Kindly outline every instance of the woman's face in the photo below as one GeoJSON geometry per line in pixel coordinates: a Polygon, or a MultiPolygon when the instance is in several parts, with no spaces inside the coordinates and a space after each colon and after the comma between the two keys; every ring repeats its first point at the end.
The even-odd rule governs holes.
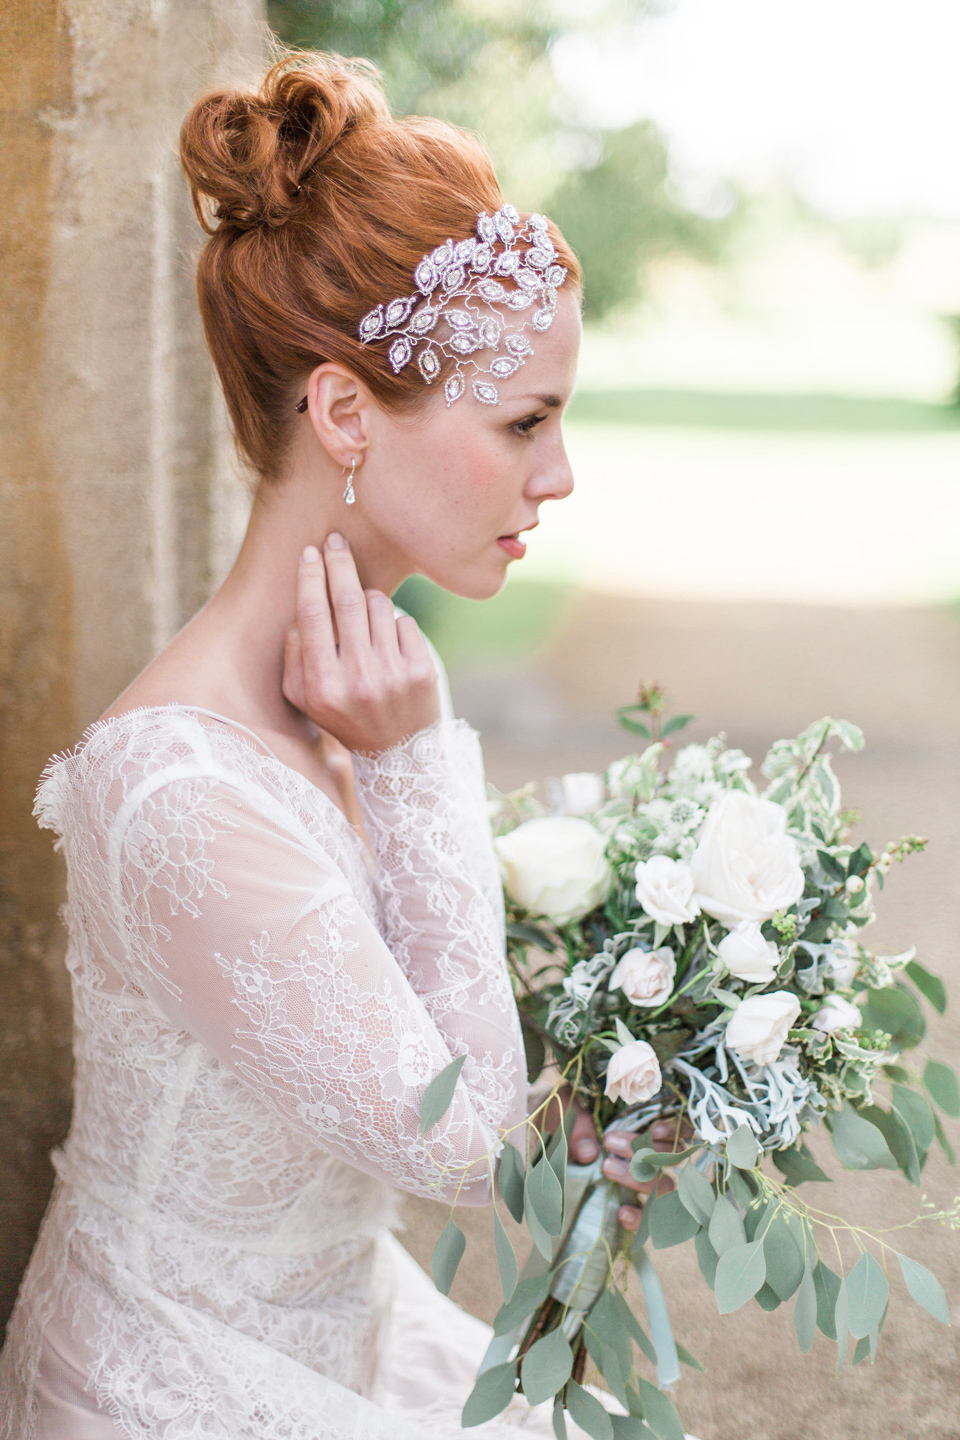
{"type": "Polygon", "coordinates": [[[398,416],[375,405],[366,415],[366,452],[355,479],[357,501],[344,528],[362,564],[365,582],[383,587],[412,573],[423,574],[448,591],[470,598],[489,598],[501,588],[510,562],[522,559],[525,548],[523,533],[535,527],[542,501],[563,498],[572,492],[573,480],[561,433],[561,416],[573,390],[581,332],[578,291],[560,291],[555,319],[549,331],[533,336],[533,353],[507,381],[497,381],[501,402],[497,407],[476,401],[469,387],[459,401],[448,407],[439,388],[415,414],[398,416]]]}

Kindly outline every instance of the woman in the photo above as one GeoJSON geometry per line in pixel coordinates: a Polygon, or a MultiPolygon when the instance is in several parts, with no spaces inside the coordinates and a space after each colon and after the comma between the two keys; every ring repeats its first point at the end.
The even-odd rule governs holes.
{"type": "MultiPolygon", "coordinates": [[[[76,752],[51,762],[38,795],[39,820],[60,834],[69,870],[69,955],[76,1005],[76,1115],[57,1164],[58,1184],[19,1299],[0,1369],[4,1436],[25,1439],[381,1440],[453,1435],[490,1332],[438,1294],[390,1235],[393,1187],[468,1204],[489,1204],[498,1139],[526,1116],[523,1047],[504,960],[500,890],[487,827],[477,737],[453,717],[436,662],[412,619],[395,613],[389,594],[414,571],[471,598],[494,595],[543,502],[572,490],[559,421],[573,386],[579,331],[578,263],[552,225],[504,207],[487,154],[463,133],[428,120],[393,121],[372,76],[361,66],[309,55],[273,67],[257,93],[219,92],[198,101],[182,127],[182,160],[208,241],[198,269],[199,304],[240,447],[260,478],[247,535],[223,588],[94,726],[76,752]],[[427,1082],[456,1056],[467,1057],[451,1108],[425,1139],[419,1135],[419,1105],[427,1082]]],[[[582,1159],[596,1154],[596,1138],[578,1121],[582,1159]]],[[[531,1416],[529,1434],[550,1434],[546,1417],[531,1416]]],[[[607,1173],[624,1179],[625,1159],[612,1156],[607,1173]]]]}

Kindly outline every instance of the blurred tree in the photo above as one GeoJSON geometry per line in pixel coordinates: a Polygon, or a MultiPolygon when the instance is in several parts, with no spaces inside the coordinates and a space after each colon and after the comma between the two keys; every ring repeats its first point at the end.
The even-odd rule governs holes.
{"type": "Polygon", "coordinates": [[[699,215],[670,191],[668,148],[653,123],[645,120],[619,131],[594,132],[571,113],[549,61],[550,46],[562,35],[635,26],[660,0],[437,0],[268,0],[269,21],[284,44],[367,57],[381,68],[389,100],[396,113],[430,113],[480,133],[492,152],[504,193],[522,209],[543,209],[554,217],[584,262],[587,315],[595,319],[640,295],[646,264],[665,253],[679,251],[707,260],[715,259],[731,219],[699,215]]]}

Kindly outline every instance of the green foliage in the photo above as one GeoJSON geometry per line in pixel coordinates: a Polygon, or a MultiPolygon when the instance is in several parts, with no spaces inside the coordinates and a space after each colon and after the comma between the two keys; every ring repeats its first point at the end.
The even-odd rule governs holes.
{"type": "Polygon", "coordinates": [[[509,1301],[517,1285],[519,1271],[513,1248],[495,1206],[494,1208],[495,1246],[504,1302],[509,1301]]]}
{"type": "Polygon", "coordinates": [[[954,1071],[946,1064],[930,1059],[926,1065],[923,1077],[925,1086],[934,1103],[949,1116],[960,1119],[960,1084],[954,1071]]]}
{"type": "Polygon", "coordinates": [[[595,1440],[613,1440],[613,1428],[611,1418],[606,1410],[594,1396],[575,1381],[571,1381],[567,1387],[566,1398],[567,1408],[573,1421],[595,1440]]]}
{"type": "Polygon", "coordinates": [[[950,1312],[942,1286],[928,1270],[917,1262],[898,1253],[897,1256],[906,1285],[912,1298],[935,1318],[948,1325],[951,1323],[950,1312]]]}
{"type": "Polygon", "coordinates": [[[887,1280],[878,1262],[870,1252],[865,1250],[846,1280],[848,1312],[848,1326],[851,1334],[858,1339],[866,1337],[879,1324],[886,1309],[889,1293],[887,1280]]]}
{"type": "Polygon", "coordinates": [[[438,1240],[433,1253],[431,1265],[433,1279],[438,1290],[444,1294],[448,1294],[464,1251],[466,1242],[463,1233],[451,1218],[447,1223],[438,1240]]]}
{"type": "Polygon", "coordinates": [[[774,1163],[784,1176],[788,1184],[794,1187],[807,1181],[822,1182],[831,1182],[831,1178],[822,1169],[811,1156],[806,1146],[802,1144],[798,1149],[788,1148],[773,1152],[772,1157],[774,1163]]]}
{"type": "Polygon", "coordinates": [[[727,1141],[725,1147],[726,1157],[733,1165],[743,1170],[752,1170],[760,1157],[762,1152],[751,1127],[747,1125],[741,1125],[727,1141]]]}
{"type": "Polygon", "coordinates": [[[798,1342],[801,1351],[805,1356],[812,1347],[816,1329],[818,1305],[816,1288],[812,1269],[808,1266],[805,1270],[798,1290],[794,1310],[794,1319],[798,1342]]]}
{"type": "Polygon", "coordinates": [[[715,1282],[715,1290],[719,1312],[724,1315],[740,1308],[756,1295],[766,1279],[766,1264],[762,1240],[757,1240],[728,1251],[719,1257],[715,1282]]]}
{"type": "Polygon", "coordinates": [[[836,1153],[843,1164],[849,1169],[859,1169],[894,1168],[896,1164],[882,1133],[877,1126],[857,1113],[849,1104],[845,1104],[841,1111],[832,1113],[827,1119],[836,1153]]]}
{"type": "Polygon", "coordinates": [[[463,1408],[461,1422],[463,1428],[471,1428],[492,1419],[503,1411],[509,1404],[516,1390],[516,1364],[511,1361],[491,1368],[480,1375],[463,1408]]]}
{"type": "Polygon", "coordinates": [[[513,1145],[508,1142],[502,1148],[498,1173],[498,1186],[505,1204],[516,1222],[521,1223],[523,1218],[525,1169],[522,1156],[513,1145]]]}
{"type": "Polygon", "coordinates": [[[466,1059],[465,1055],[459,1057],[444,1068],[427,1086],[421,1103],[420,1116],[420,1132],[423,1136],[443,1117],[452,1102],[456,1084],[466,1059]]]}
{"type": "Polygon", "coordinates": [[[701,1227],[697,1219],[688,1211],[675,1191],[648,1202],[650,1235],[654,1247],[658,1249],[670,1248],[691,1239],[701,1227]]]}
{"type": "Polygon", "coordinates": [[[524,1357],[521,1364],[521,1380],[525,1396],[532,1406],[552,1398],[570,1377],[573,1361],[573,1354],[569,1343],[561,1330],[555,1329],[536,1341],[524,1357]]]}
{"type": "Polygon", "coordinates": [[[504,1303],[494,1320],[494,1330],[497,1335],[507,1334],[526,1319],[540,1305],[545,1301],[549,1292],[552,1277],[547,1274],[520,1280],[516,1286],[510,1299],[504,1303]]]}

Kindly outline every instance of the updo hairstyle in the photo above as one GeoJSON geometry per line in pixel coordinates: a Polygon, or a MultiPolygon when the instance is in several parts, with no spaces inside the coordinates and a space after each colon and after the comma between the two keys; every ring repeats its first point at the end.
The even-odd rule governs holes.
{"type": "MultiPolygon", "coordinates": [[[[428,388],[414,365],[394,375],[383,344],[361,345],[356,332],[360,319],[380,302],[413,293],[413,271],[423,255],[446,240],[473,236],[479,211],[495,212],[503,202],[489,154],[477,138],[445,122],[417,117],[394,119],[389,110],[375,69],[366,61],[299,52],[271,66],[258,90],[220,89],[197,100],[181,129],[181,158],[198,218],[209,237],[200,256],[196,283],[205,333],[221,382],[239,448],[263,479],[278,477],[296,424],[295,408],[307,375],[323,361],[339,361],[363,380],[382,406],[404,410],[423,402],[428,388]]],[[[553,225],[551,237],[576,284],[580,265],[553,225]]]]}

